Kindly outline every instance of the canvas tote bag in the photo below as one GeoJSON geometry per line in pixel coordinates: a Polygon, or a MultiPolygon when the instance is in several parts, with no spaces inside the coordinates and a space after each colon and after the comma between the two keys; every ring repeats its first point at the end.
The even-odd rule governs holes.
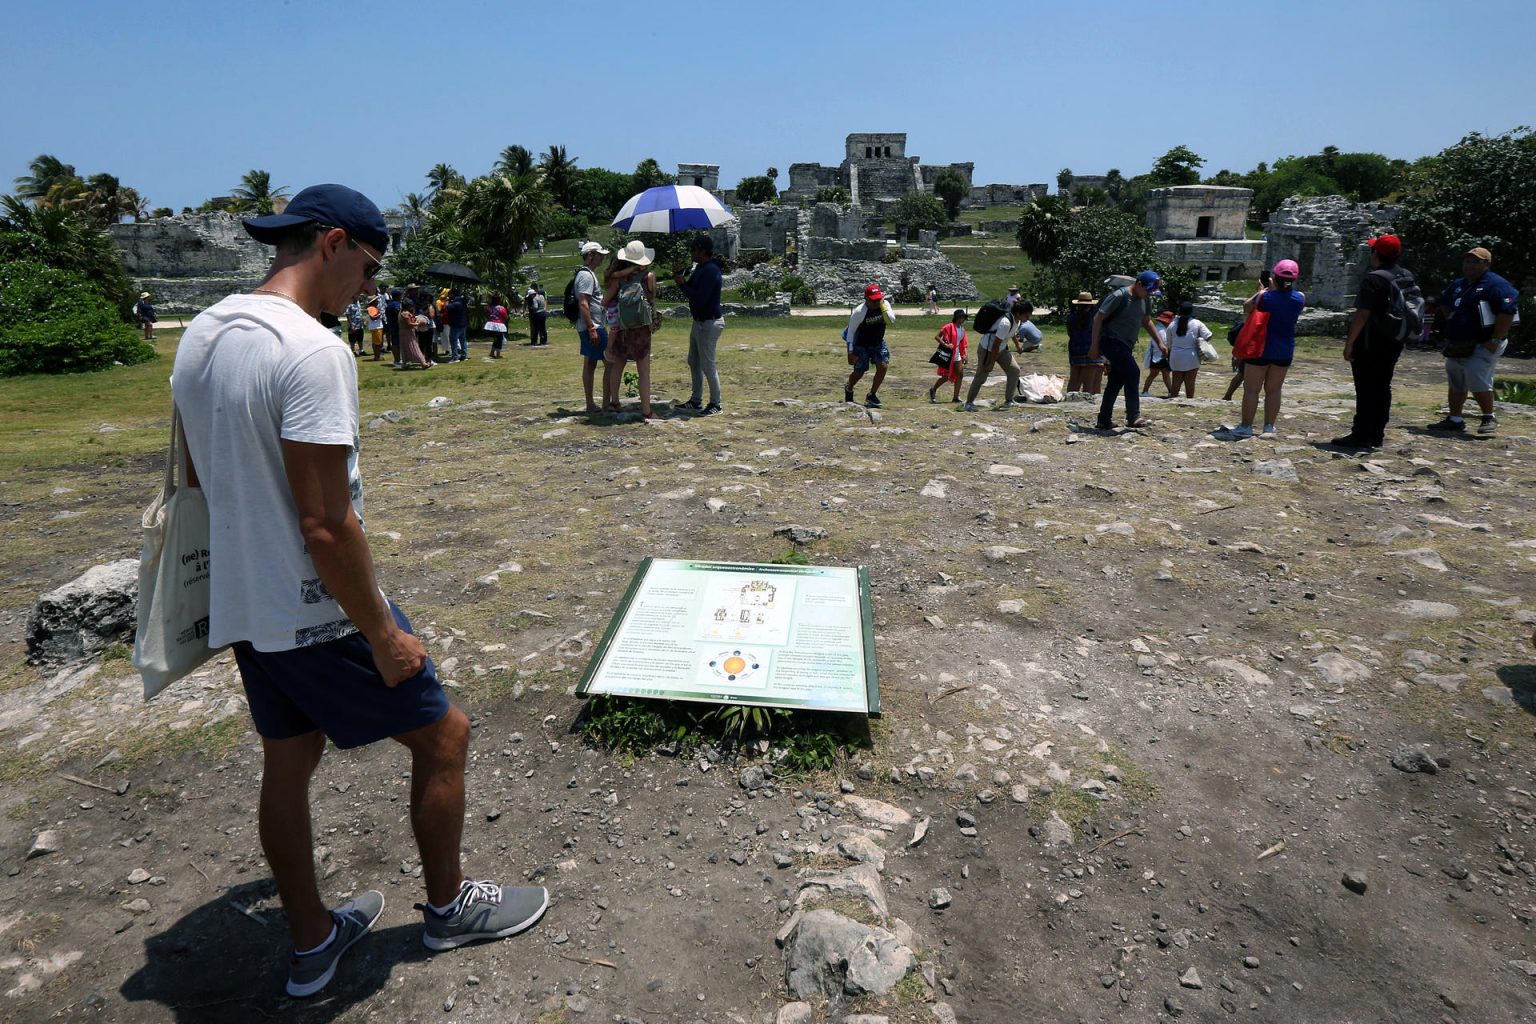
{"type": "Polygon", "coordinates": [[[142,515],[143,544],[140,559],[136,633],[132,663],[142,675],[145,701],[154,697],[173,682],[194,670],[218,652],[208,646],[210,591],[210,530],[208,505],[201,489],[187,485],[187,465],[180,416],[174,405],[162,490],[142,515]]]}

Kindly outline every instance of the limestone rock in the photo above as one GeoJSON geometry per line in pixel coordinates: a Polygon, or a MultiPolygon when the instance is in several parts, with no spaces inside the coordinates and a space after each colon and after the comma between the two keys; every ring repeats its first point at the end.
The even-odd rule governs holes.
{"type": "Polygon", "coordinates": [[[862,819],[882,825],[894,826],[908,824],[912,819],[911,814],[896,806],[874,799],[849,795],[843,798],[843,802],[862,819]]]}
{"type": "Polygon", "coordinates": [[[1419,600],[1406,600],[1398,603],[1395,610],[1399,614],[1409,618],[1427,620],[1445,620],[1459,617],[1462,611],[1456,606],[1448,603],[1419,600]]]}
{"type": "Polygon", "coordinates": [[[50,829],[39,833],[26,855],[25,859],[29,860],[57,852],[61,845],[61,840],[57,832],[50,829]]]}
{"type": "Polygon", "coordinates": [[[801,889],[796,903],[802,907],[836,897],[852,897],[861,901],[882,921],[890,917],[878,869],[872,864],[859,863],[837,871],[814,871],[806,873],[800,882],[801,889]]]}
{"type": "Polygon", "coordinates": [[[1340,685],[1368,679],[1371,675],[1371,670],[1361,663],[1336,652],[1325,652],[1312,661],[1311,666],[1329,685],[1340,685]]]}
{"type": "Polygon", "coordinates": [[[861,924],[824,908],[806,913],[785,944],[786,981],[790,994],[799,999],[827,998],[837,1001],[865,994],[882,995],[894,988],[916,964],[914,954],[886,930],[861,924]]]}
{"type": "Polygon", "coordinates": [[[74,580],[40,597],[27,622],[28,661],[34,664],[63,664],[93,657],[120,640],[131,636],[135,628],[139,562],[135,559],[123,559],[93,567],[74,580]]]}
{"type": "Polygon", "coordinates": [[[1440,770],[1439,765],[1422,745],[1404,745],[1393,754],[1390,762],[1397,770],[1409,773],[1437,774],[1440,770]]]}
{"type": "Polygon", "coordinates": [[[827,531],[820,528],[808,527],[797,525],[788,525],[774,530],[774,536],[787,537],[794,545],[804,545],[827,536],[827,531]]]}
{"type": "Polygon", "coordinates": [[[1251,464],[1251,470],[1256,474],[1284,482],[1299,482],[1299,476],[1292,461],[1288,459],[1276,459],[1272,460],[1257,460],[1251,464]]]}
{"type": "Polygon", "coordinates": [[[983,554],[987,560],[996,563],[1004,563],[1014,557],[1029,553],[1024,549],[1003,545],[995,545],[985,548],[983,554]]]}
{"type": "Polygon", "coordinates": [[[803,1001],[797,1001],[786,1004],[780,1008],[775,1018],[775,1024],[812,1024],[814,1019],[812,1006],[808,1003],[803,1001]]]}

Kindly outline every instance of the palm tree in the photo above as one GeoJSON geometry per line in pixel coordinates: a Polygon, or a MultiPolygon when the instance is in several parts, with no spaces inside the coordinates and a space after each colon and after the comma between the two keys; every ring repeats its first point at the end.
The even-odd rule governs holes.
{"type": "Polygon", "coordinates": [[[78,179],[75,168],[52,155],[42,154],[32,160],[28,165],[29,173],[15,179],[15,194],[25,200],[38,201],[46,197],[51,189],[69,179],[78,179]]]}
{"type": "Polygon", "coordinates": [[[232,211],[238,213],[271,214],[274,209],[274,200],[287,196],[288,190],[286,186],[272,187],[270,171],[252,169],[242,176],[240,186],[231,191],[232,211]]]}
{"type": "Polygon", "coordinates": [[[1074,174],[1070,167],[1064,167],[1057,173],[1056,180],[1059,193],[1066,193],[1070,192],[1074,178],[1074,174]]]}
{"type": "Polygon", "coordinates": [[[517,144],[505,147],[495,165],[494,169],[498,174],[510,175],[514,177],[531,173],[534,167],[533,155],[527,148],[517,144]]]}
{"type": "Polygon", "coordinates": [[[497,259],[508,262],[515,261],[530,244],[543,234],[549,207],[549,194],[534,174],[515,176],[492,174],[474,180],[467,185],[458,213],[459,219],[478,236],[479,247],[497,259]]]}
{"type": "Polygon", "coordinates": [[[103,226],[119,222],[126,215],[140,220],[147,209],[147,202],[131,187],[123,186],[114,175],[103,173],[90,175],[84,182],[86,192],[83,205],[83,212],[94,221],[103,226]]]}
{"type": "Polygon", "coordinates": [[[646,158],[639,163],[633,173],[631,186],[634,192],[640,192],[655,186],[671,183],[673,179],[662,170],[658,162],[653,158],[646,158]]]}
{"type": "Polygon", "coordinates": [[[447,163],[438,163],[429,170],[426,176],[428,184],[428,203],[435,201],[440,192],[463,185],[464,180],[463,176],[447,163]]]}
{"type": "Polygon", "coordinates": [[[562,209],[571,208],[576,179],[576,165],[575,158],[568,157],[565,146],[551,145],[540,159],[538,170],[544,187],[562,209]]]}

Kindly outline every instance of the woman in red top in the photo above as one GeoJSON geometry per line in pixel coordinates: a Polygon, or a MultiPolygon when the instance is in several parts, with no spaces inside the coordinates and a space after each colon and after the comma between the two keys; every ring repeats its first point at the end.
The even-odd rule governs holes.
{"type": "Polygon", "coordinates": [[[930,359],[936,366],[938,378],[929,391],[930,402],[936,402],[936,391],[945,380],[953,384],[952,403],[958,403],[968,351],[968,342],[964,325],[967,315],[964,310],[958,309],[953,313],[951,322],[943,326],[935,336],[939,348],[930,359]]]}

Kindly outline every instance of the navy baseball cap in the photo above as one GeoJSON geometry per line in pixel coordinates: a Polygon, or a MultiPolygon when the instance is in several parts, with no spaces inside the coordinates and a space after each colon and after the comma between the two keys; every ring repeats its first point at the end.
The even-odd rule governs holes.
{"type": "Polygon", "coordinates": [[[305,188],[291,200],[283,213],[258,217],[242,221],[246,231],[258,241],[273,245],[285,230],[307,223],[318,223],[342,229],[353,239],[371,245],[382,255],[388,248],[389,234],[380,210],[373,202],[359,192],[340,184],[321,184],[305,188]]]}
{"type": "Polygon", "coordinates": [[[1161,276],[1153,270],[1145,270],[1138,275],[1136,280],[1151,294],[1160,294],[1161,290],[1160,286],[1161,276]]]}

